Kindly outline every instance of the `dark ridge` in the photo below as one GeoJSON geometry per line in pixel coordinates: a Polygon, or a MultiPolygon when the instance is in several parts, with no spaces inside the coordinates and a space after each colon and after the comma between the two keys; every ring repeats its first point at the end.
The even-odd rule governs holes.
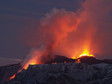
{"type": "Polygon", "coordinates": [[[77,59],[80,59],[81,63],[91,64],[95,64],[102,63],[112,64],[112,59],[107,59],[101,60],[94,58],[96,57],[87,56],[83,56],[77,59]]]}
{"type": "Polygon", "coordinates": [[[76,60],[74,59],[68,58],[64,56],[56,55],[55,55],[52,60],[49,61],[44,64],[46,64],[59,63],[66,63],[64,62],[69,63],[75,63],[76,60]]]}
{"type": "Polygon", "coordinates": [[[78,59],[79,59],[81,63],[92,64],[105,63],[112,64],[112,59],[101,60],[94,58],[96,57],[87,56],[83,56],[77,59],[73,59],[65,57],[66,56],[55,55],[54,58],[49,61],[48,60],[45,64],[59,63],[65,63],[63,62],[70,63],[76,63],[78,59]]]}
{"type": "Polygon", "coordinates": [[[81,63],[92,64],[97,64],[102,62],[102,61],[95,58],[96,57],[87,56],[83,56],[77,59],[81,59],[80,60],[81,63]]]}
{"type": "Polygon", "coordinates": [[[106,59],[102,60],[102,62],[110,64],[112,64],[112,59],[106,59]]]}
{"type": "Polygon", "coordinates": [[[19,62],[18,64],[14,64],[5,66],[1,66],[0,69],[0,84],[2,84],[4,82],[9,81],[9,78],[14,75],[14,74],[18,72],[19,69],[21,69],[21,64],[19,62]]]}
{"type": "MultiPolygon", "coordinates": [[[[65,57],[66,56],[54,55],[52,59],[46,62],[45,63],[45,64],[60,63],[76,63],[79,59],[81,63],[85,63],[91,65],[93,64],[104,63],[112,64],[112,59],[107,59],[101,60],[97,59],[94,57],[87,56],[83,56],[77,59],[73,59],[65,57]]],[[[18,72],[18,69],[19,71],[22,67],[20,63],[16,64],[14,64],[5,66],[1,66],[0,69],[0,84],[4,84],[4,82],[9,81],[9,78],[14,75],[14,74],[18,72]]]]}

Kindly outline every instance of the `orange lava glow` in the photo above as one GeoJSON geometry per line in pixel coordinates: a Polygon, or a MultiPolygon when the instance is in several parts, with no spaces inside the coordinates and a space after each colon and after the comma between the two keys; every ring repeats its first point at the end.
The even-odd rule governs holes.
{"type": "Polygon", "coordinates": [[[55,62],[51,63],[54,64],[58,64],[55,62]]]}
{"type": "Polygon", "coordinates": [[[81,63],[80,59],[78,59],[77,58],[76,63],[81,63]]]}
{"type": "Polygon", "coordinates": [[[75,55],[74,57],[73,55],[72,59],[76,59],[75,55]]]}
{"type": "Polygon", "coordinates": [[[86,56],[94,56],[92,53],[91,55],[89,51],[86,47],[83,52],[82,51],[82,55],[81,53],[79,57],[86,56]]]}
{"type": "MultiPolygon", "coordinates": [[[[89,56],[94,57],[94,55],[89,52],[91,51],[87,48],[86,47],[80,55],[80,52],[78,56],[73,56],[72,59],[76,59],[81,57],[84,56],[89,56]]],[[[79,52],[78,50],[77,52],[79,52]]]]}
{"type": "Polygon", "coordinates": [[[14,79],[16,75],[15,73],[11,78],[10,76],[10,80],[14,79]]]}
{"type": "Polygon", "coordinates": [[[32,59],[30,60],[25,64],[24,69],[27,69],[29,65],[33,65],[37,64],[37,60],[36,59],[32,59]]]}

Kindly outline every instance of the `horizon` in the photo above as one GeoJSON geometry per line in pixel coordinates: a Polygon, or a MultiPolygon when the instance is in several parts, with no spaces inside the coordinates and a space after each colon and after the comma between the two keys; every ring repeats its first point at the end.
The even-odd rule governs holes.
{"type": "MultiPolygon", "coordinates": [[[[55,54],[63,55],[71,58],[73,56],[78,56],[82,53],[85,48],[86,47],[91,55],[91,53],[96,57],[94,58],[103,59],[112,59],[112,38],[111,40],[112,32],[112,4],[111,6],[112,1],[110,0],[105,1],[101,0],[96,1],[92,0],[55,0],[46,0],[43,1],[39,0],[21,0],[17,1],[13,0],[6,0],[8,1],[1,0],[0,3],[0,23],[1,29],[0,33],[1,38],[0,49],[0,66],[6,65],[9,64],[13,64],[18,63],[24,60],[30,54],[31,54],[32,49],[37,50],[39,49],[42,44],[42,48],[45,45],[50,45],[48,44],[50,43],[46,44],[47,39],[51,38],[53,37],[46,37],[49,36],[54,36],[53,38],[57,35],[57,36],[58,36],[62,35],[59,39],[56,37],[56,39],[51,40],[50,39],[51,43],[54,41],[58,42],[53,45],[57,45],[56,46],[53,52],[55,56],[55,54]],[[81,24],[77,27],[77,25],[75,26],[76,28],[69,31],[61,30],[65,32],[64,33],[54,35],[50,34],[48,34],[50,31],[49,30],[43,40],[43,37],[44,28],[40,23],[44,18],[44,22],[48,16],[46,15],[53,15],[56,11],[60,11],[62,14],[62,16],[59,12],[60,16],[58,17],[60,17],[64,16],[64,18],[68,16],[69,16],[68,19],[64,19],[65,20],[70,20],[77,21],[77,22],[73,24],[78,24],[78,20],[76,19],[80,19],[83,20],[81,24]],[[38,28],[43,29],[42,32],[36,30],[40,29],[38,28]],[[67,34],[67,36],[63,36],[62,34],[68,33],[67,34]],[[66,13],[66,16],[63,14],[66,13]]],[[[53,30],[50,28],[47,29],[52,30],[52,34],[55,34],[55,28],[53,32],[53,30]]],[[[55,18],[52,20],[57,20],[54,14],[53,18],[55,18]]],[[[51,21],[52,23],[53,25],[53,21],[51,21]]],[[[70,27],[68,25],[66,25],[66,26],[70,27]]],[[[71,28],[72,28],[71,24],[70,26],[71,28]]],[[[62,20],[63,22],[63,18],[62,17],[62,20]]],[[[52,27],[52,25],[49,26],[52,27]]]]}

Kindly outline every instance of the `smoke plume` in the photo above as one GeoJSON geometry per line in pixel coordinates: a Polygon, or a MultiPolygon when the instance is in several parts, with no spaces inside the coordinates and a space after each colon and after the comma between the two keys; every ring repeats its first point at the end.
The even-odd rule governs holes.
{"type": "Polygon", "coordinates": [[[105,59],[103,58],[110,58],[112,55],[111,51],[112,49],[112,41],[111,37],[112,35],[110,31],[111,31],[112,25],[112,4],[111,6],[112,0],[87,0],[83,3],[82,8],[83,6],[82,13],[81,12],[80,16],[82,20],[83,21],[79,24],[81,25],[80,27],[81,29],[85,29],[84,33],[85,38],[84,40],[88,41],[85,43],[89,44],[89,48],[93,51],[92,52],[96,57],[101,59],[101,58],[105,59]]]}
{"type": "Polygon", "coordinates": [[[34,59],[38,61],[39,63],[46,62],[44,61],[49,60],[49,58],[51,59],[52,57],[51,56],[54,54],[55,50],[55,49],[59,44],[62,40],[66,39],[69,34],[70,33],[76,31],[77,27],[80,22],[79,17],[78,19],[75,13],[71,11],[67,11],[63,9],[57,10],[59,9],[52,9],[50,12],[45,15],[45,17],[40,20],[40,23],[37,30],[37,34],[38,34],[37,38],[39,39],[39,43],[40,43],[37,49],[34,49],[31,53],[29,57],[28,55],[24,62],[27,63],[26,61],[27,61],[31,60],[30,61],[34,59]],[[41,44],[43,46],[40,46],[41,44]],[[41,56],[40,54],[41,52],[41,56]],[[40,47],[40,50],[39,48],[40,47]]]}
{"type": "Polygon", "coordinates": [[[24,62],[35,59],[40,63],[46,60],[47,59],[48,61],[50,57],[51,58],[54,53],[71,57],[76,56],[74,57],[78,57],[86,47],[87,51],[88,50],[98,58],[107,58],[112,55],[112,51],[111,53],[112,47],[112,38],[111,40],[112,32],[111,34],[112,26],[112,4],[111,6],[112,0],[85,0],[84,4],[83,2],[81,8],[76,11],[78,12],[67,11],[64,9],[59,9],[61,10],[55,9],[53,9],[49,12],[41,19],[38,28],[37,26],[37,31],[33,31],[37,33],[35,33],[32,38],[36,37],[36,46],[37,48],[32,50],[30,56],[27,56],[27,58],[24,62]],[[107,55],[108,57],[105,56],[107,55]],[[102,56],[104,57],[99,57],[102,56]]]}
{"type": "Polygon", "coordinates": [[[78,16],[80,19],[80,23],[78,27],[76,32],[72,32],[67,39],[66,42],[62,43],[57,49],[57,53],[58,53],[71,57],[76,56],[74,57],[78,57],[81,54],[85,47],[86,48],[91,52],[91,53],[95,55],[96,58],[101,58],[99,59],[106,58],[112,58],[112,51],[111,53],[112,47],[112,38],[111,40],[112,32],[111,34],[112,28],[112,4],[111,6],[112,0],[86,0],[84,1],[86,2],[82,3],[82,7],[76,12],[78,16]]]}

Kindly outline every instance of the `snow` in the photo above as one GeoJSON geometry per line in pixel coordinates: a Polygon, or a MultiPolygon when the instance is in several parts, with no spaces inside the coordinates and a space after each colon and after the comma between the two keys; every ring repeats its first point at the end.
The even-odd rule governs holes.
{"type": "Polygon", "coordinates": [[[63,84],[61,83],[68,84],[111,84],[112,82],[112,64],[107,64],[103,63],[90,65],[82,63],[60,63],[58,64],[44,64],[34,65],[30,65],[27,70],[23,70],[22,72],[18,73],[14,79],[9,82],[7,83],[9,84],[13,84],[11,83],[16,84],[63,84]],[[18,81],[18,83],[15,83],[13,82],[18,81]]]}

